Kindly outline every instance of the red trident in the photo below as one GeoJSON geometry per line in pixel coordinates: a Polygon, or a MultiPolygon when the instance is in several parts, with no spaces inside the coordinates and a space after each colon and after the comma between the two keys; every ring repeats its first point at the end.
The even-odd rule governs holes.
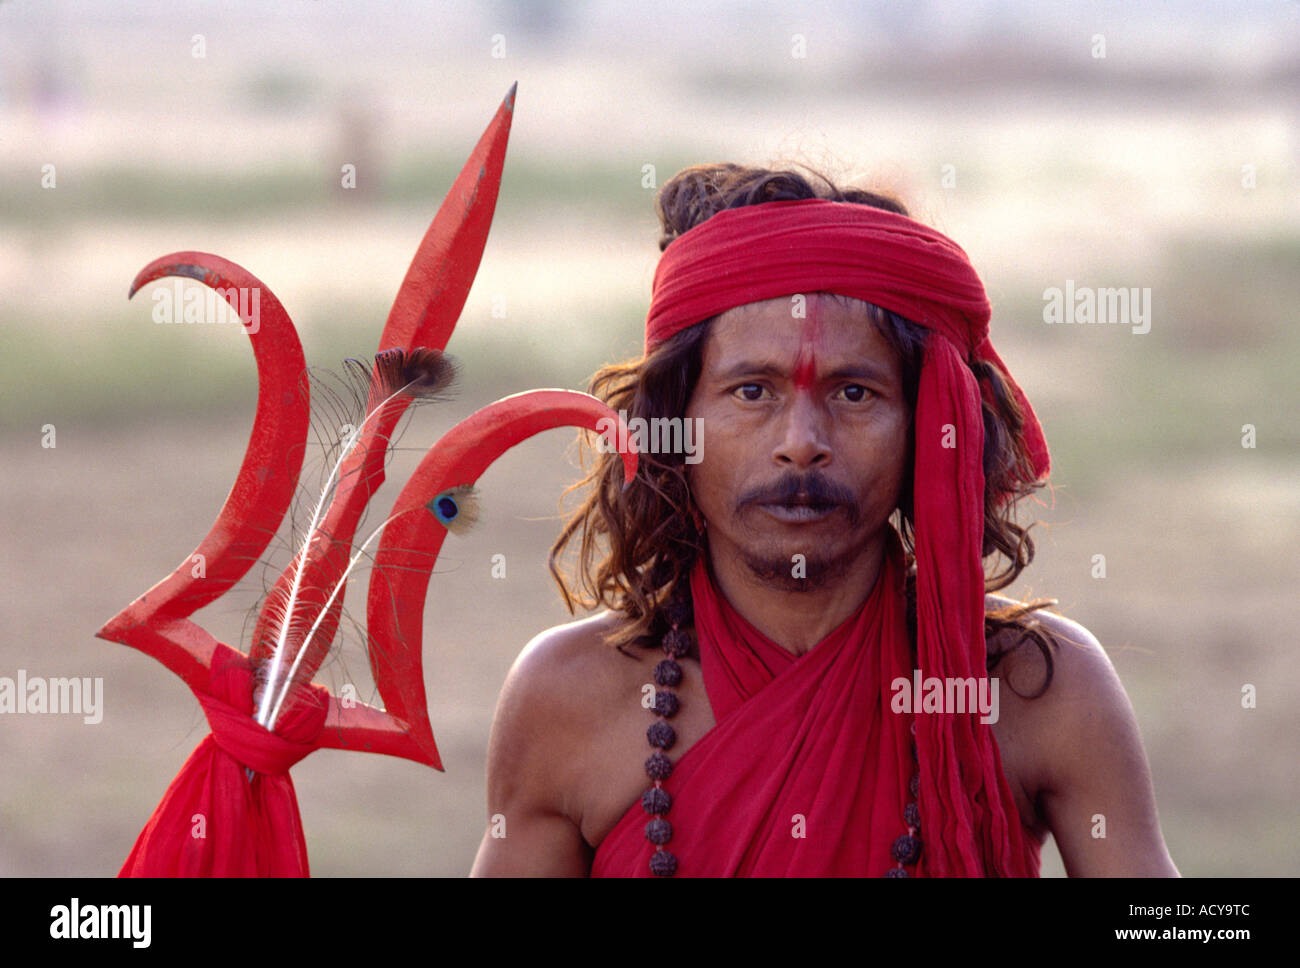
{"type": "MultiPolygon", "coordinates": [[[[258,404],[249,442],[232,490],[207,536],[177,569],[104,625],[97,637],[130,645],[157,659],[185,681],[203,707],[213,729],[172,783],[122,869],[124,875],[307,875],[309,863],[288,767],[317,748],[353,749],[404,757],[442,769],[428,716],[422,669],[423,611],[430,574],[448,530],[471,515],[469,488],[503,452],[543,430],[569,425],[599,431],[612,417],[611,445],[617,442],[620,417],[592,396],[568,390],[538,390],[507,396],[464,419],[432,446],[401,493],[389,518],[365,543],[381,535],[367,596],[368,655],[384,709],[338,698],[311,681],[333,643],[347,578],[361,553],[351,551],[360,514],[383,479],[389,439],[402,412],[426,389],[437,390],[451,374],[441,354],[455,327],[481,260],[497,198],[514,104],[514,85],[463,167],[415,254],[381,334],[364,421],[344,440],[328,505],[316,507],[301,549],[274,586],[259,614],[248,656],[219,642],[189,617],[227,592],[261,556],[277,530],[296,490],[309,428],[309,399],[300,383],[306,365],[297,333],[279,300],[249,271],[215,255],[185,251],[158,259],[140,271],[129,292],[168,275],[190,277],[217,291],[238,313],[241,293],[260,290],[260,326],[247,328],[258,369],[258,404]]],[[[623,452],[625,481],[636,474],[636,454],[623,452]]]]}

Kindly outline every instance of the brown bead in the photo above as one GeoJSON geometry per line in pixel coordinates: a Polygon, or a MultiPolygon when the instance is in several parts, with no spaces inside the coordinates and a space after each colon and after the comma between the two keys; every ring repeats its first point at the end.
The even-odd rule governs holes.
{"type": "Polygon", "coordinates": [[[678,712],[680,707],[680,701],[675,693],[664,691],[659,691],[655,693],[654,710],[657,714],[666,718],[670,718],[678,712]]]}
{"type": "Polygon", "coordinates": [[[660,817],[656,817],[648,822],[645,828],[645,834],[648,840],[657,845],[667,844],[672,837],[672,825],[666,820],[660,817]]]}
{"type": "Polygon", "coordinates": [[[680,657],[685,655],[690,651],[691,641],[689,633],[679,629],[671,629],[663,635],[661,642],[663,647],[671,656],[680,657]]]}
{"type": "Polygon", "coordinates": [[[670,777],[672,770],[672,762],[663,752],[656,752],[645,761],[645,769],[648,776],[653,780],[665,780],[670,777]]]}
{"type": "Polygon", "coordinates": [[[920,826],[920,816],[919,807],[916,802],[910,802],[905,806],[903,815],[906,823],[910,826],[919,830],[920,826]]]}
{"type": "Polygon", "coordinates": [[[664,616],[670,626],[685,626],[691,622],[693,609],[691,601],[687,598],[675,598],[668,602],[664,609],[664,616]]]}
{"type": "Polygon", "coordinates": [[[658,747],[662,749],[669,749],[674,745],[676,738],[675,730],[667,723],[658,721],[651,724],[647,731],[647,737],[651,746],[658,747]]]}
{"type": "Polygon", "coordinates": [[[673,876],[677,869],[677,861],[674,855],[665,850],[658,850],[652,854],[649,864],[651,872],[656,876],[664,877],[673,876]]]}
{"type": "Polygon", "coordinates": [[[682,669],[678,663],[669,658],[658,663],[653,671],[654,679],[657,685],[670,688],[678,686],[682,679],[682,669]]]}
{"type": "Polygon", "coordinates": [[[908,834],[903,834],[897,838],[891,848],[891,854],[895,860],[901,864],[914,864],[921,854],[921,841],[917,838],[908,834]]]}
{"type": "Polygon", "coordinates": [[[656,815],[666,814],[670,809],[672,801],[671,795],[665,790],[660,787],[652,787],[643,794],[641,801],[644,810],[648,813],[656,815]]]}
{"type": "Polygon", "coordinates": [[[888,870],[883,876],[887,878],[904,878],[910,876],[905,868],[897,867],[888,870]]]}

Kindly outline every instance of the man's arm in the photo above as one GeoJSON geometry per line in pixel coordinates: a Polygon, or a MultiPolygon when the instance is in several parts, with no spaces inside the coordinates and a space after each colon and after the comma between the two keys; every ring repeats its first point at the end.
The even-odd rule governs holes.
{"type": "Polygon", "coordinates": [[[564,674],[565,655],[574,645],[571,627],[564,626],[541,633],[526,646],[506,677],[491,730],[487,766],[487,801],[489,822],[470,876],[586,876],[591,872],[592,852],[569,814],[564,793],[568,758],[563,737],[571,736],[582,703],[574,702],[574,692],[581,684],[564,674]]]}
{"type": "Polygon", "coordinates": [[[1028,703],[1029,708],[1043,702],[1035,717],[1045,765],[1039,801],[1070,877],[1180,876],[1167,850],[1159,825],[1150,771],[1131,704],[1106,653],[1091,632],[1074,622],[1048,613],[1039,613],[1040,620],[1062,645],[1053,652],[1056,669],[1051,686],[1042,698],[1028,703]]]}

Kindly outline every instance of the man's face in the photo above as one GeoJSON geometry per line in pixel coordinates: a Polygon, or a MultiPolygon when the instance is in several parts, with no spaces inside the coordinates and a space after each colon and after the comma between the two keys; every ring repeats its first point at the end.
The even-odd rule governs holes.
{"type": "Polygon", "coordinates": [[[808,294],[805,319],[796,317],[793,296],[741,306],[720,315],[704,347],[702,372],[685,414],[703,420],[702,460],[687,467],[693,498],[705,518],[712,556],[741,563],[757,581],[790,590],[809,590],[833,583],[873,547],[898,502],[909,451],[911,412],[904,397],[900,362],[861,304],[808,294]],[[795,555],[803,555],[803,578],[795,555]]]}

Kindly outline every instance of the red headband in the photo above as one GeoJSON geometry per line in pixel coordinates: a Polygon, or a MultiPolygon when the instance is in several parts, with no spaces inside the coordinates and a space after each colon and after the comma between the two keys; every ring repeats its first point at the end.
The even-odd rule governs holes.
{"type": "MultiPolygon", "coordinates": [[[[1005,367],[988,340],[990,306],[982,284],[963,250],[946,236],[907,217],[865,205],[816,199],[772,202],[722,211],[675,239],[660,257],[647,324],[646,351],[686,328],[733,307],[796,293],[829,292],[872,302],[944,337],[928,340],[916,399],[913,501],[917,560],[918,661],[923,677],[985,677],[983,534],[984,520],[983,427],[980,386],[965,360],[971,356],[1005,367]]],[[[982,874],[988,857],[993,870],[1008,870],[1016,862],[1008,844],[1020,824],[1014,802],[1008,802],[996,747],[989,730],[972,715],[933,714],[916,717],[923,792],[919,802],[933,871],[982,874]]],[[[1037,479],[1046,480],[1051,462],[1043,432],[1022,390],[1009,382],[1024,416],[1024,437],[1037,479]]]]}
{"type": "Polygon", "coordinates": [[[1024,436],[1038,478],[1046,479],[1051,465],[1044,435],[1029,402],[988,340],[990,305],[982,283],[964,251],[947,236],[908,217],[862,204],[811,199],[771,202],[722,211],[675,239],[662,255],[654,277],[653,296],[646,327],[646,351],[685,328],[737,306],[795,293],[830,292],[867,301],[941,334],[966,354],[997,365],[1007,376],[1025,419],[1024,436]]]}

